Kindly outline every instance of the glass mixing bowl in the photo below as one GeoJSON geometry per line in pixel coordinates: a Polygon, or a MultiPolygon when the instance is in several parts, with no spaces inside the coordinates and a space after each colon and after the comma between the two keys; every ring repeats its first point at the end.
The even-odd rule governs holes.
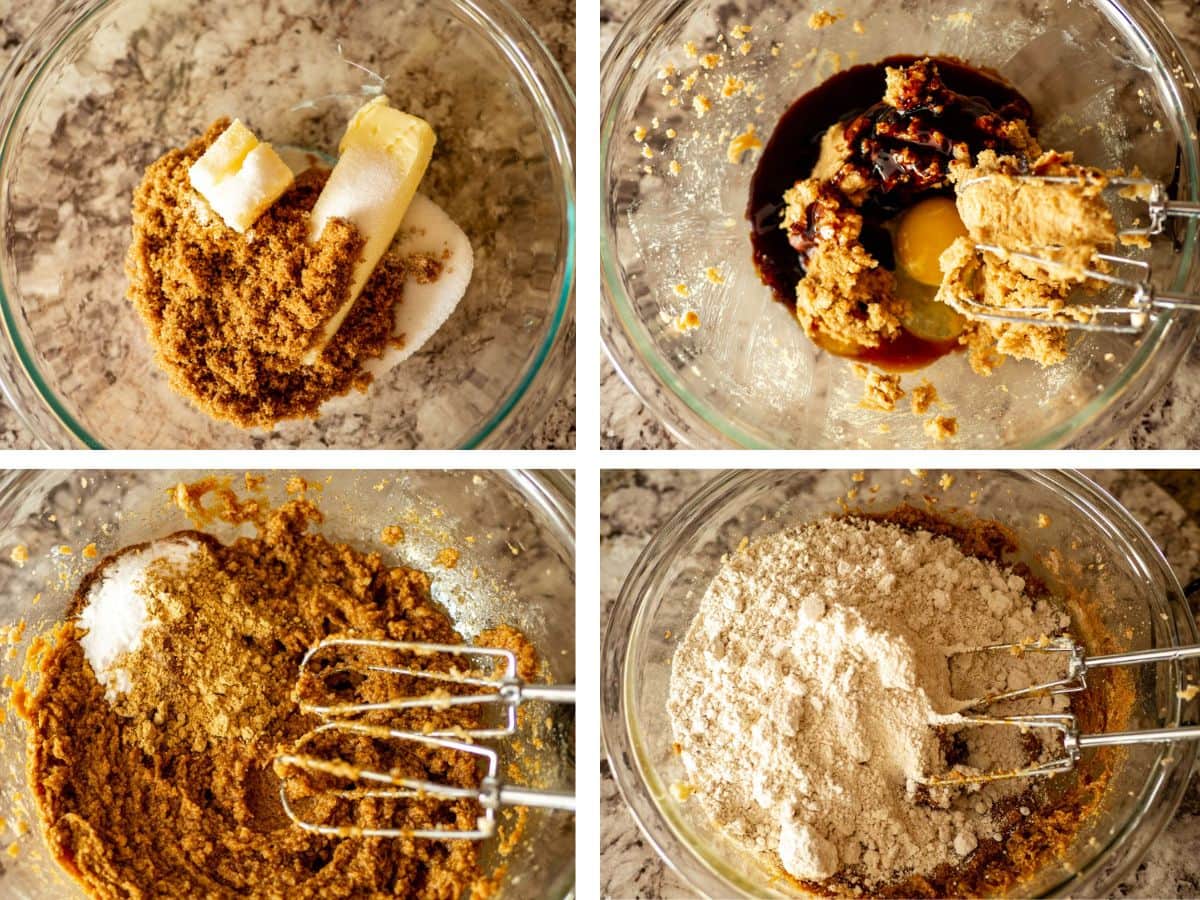
{"type": "MultiPolygon", "coordinates": [[[[690,499],[650,542],[628,574],[605,631],[602,652],[602,726],[614,778],[641,829],[665,861],[705,897],[787,896],[788,887],[713,828],[698,804],[679,803],[668,786],[687,777],[671,745],[671,727],[666,710],[669,673],[676,640],[685,633],[724,554],[734,551],[740,542],[843,511],[849,489],[860,488],[859,505],[882,512],[907,501],[922,509],[928,496],[935,501],[934,511],[950,518],[975,517],[999,520],[1016,531],[1022,549],[1017,553],[1057,596],[1085,597],[1090,617],[1120,650],[1197,643],[1197,629],[1175,575],[1142,527],[1107,493],[1081,475],[1057,472],[954,472],[954,483],[943,491],[937,473],[923,478],[901,471],[869,471],[861,484],[838,472],[819,474],[766,471],[729,473],[716,478],[690,499]],[[1038,528],[1038,513],[1050,516],[1050,527],[1038,528]]],[[[1018,888],[1023,896],[1105,896],[1138,862],[1177,808],[1198,753],[1195,742],[1132,748],[1119,763],[1098,810],[1084,825],[1068,854],[1018,888]]],[[[1162,727],[1194,718],[1197,702],[1185,703],[1176,695],[1195,665],[1166,664],[1137,670],[1137,699],[1129,727],[1162,727]]]]}
{"type": "Polygon", "coordinates": [[[528,25],[502,0],[397,0],[383,4],[300,0],[268,9],[235,0],[77,0],[60,5],[30,36],[9,67],[0,103],[0,328],[0,388],[37,437],[52,447],[168,448],[324,446],[445,449],[478,445],[520,447],[554,403],[574,362],[569,329],[573,283],[573,97],[562,76],[528,25]],[[455,313],[421,351],[370,386],[327,405],[320,418],[249,431],[210,418],[172,391],[156,364],[142,323],[125,296],[124,257],[129,244],[131,195],[146,166],[172,147],[183,146],[219,116],[239,117],[265,139],[333,156],[351,113],[381,87],[396,105],[427,118],[438,132],[438,148],[421,188],[468,233],[476,254],[471,286],[455,313]]]}
{"type": "MultiPolygon", "coordinates": [[[[603,339],[608,355],[625,381],[680,442],[691,446],[800,447],[909,447],[929,444],[920,416],[887,415],[888,433],[878,431],[886,417],[858,408],[863,382],[850,374],[850,361],[817,350],[755,274],[746,209],[757,153],[747,153],[737,165],[727,159],[730,139],[753,124],[764,142],[791,103],[840,69],[902,53],[954,56],[1001,73],[1031,100],[1045,146],[1077,151],[1080,161],[1104,167],[1137,165],[1152,178],[1176,181],[1178,198],[1196,200],[1200,174],[1196,128],[1200,98],[1193,69],[1165,25],[1144,0],[1093,0],[1046,4],[960,0],[880,4],[869,0],[830,4],[845,18],[817,32],[807,25],[816,3],[773,4],[750,0],[651,0],[631,16],[604,58],[602,78],[602,227],[603,339]],[[701,57],[715,51],[723,62],[686,93],[680,79],[698,63],[683,49],[690,40],[701,57]],[[698,119],[691,105],[697,92],[711,98],[712,110],[698,119]],[[683,331],[674,324],[689,309],[699,314],[700,327],[683,331]],[[728,77],[754,86],[725,98],[720,87],[728,77]],[[660,69],[678,66],[674,92],[665,94],[660,69]],[[741,24],[751,25],[749,53],[738,53],[741,24]],[[632,135],[646,127],[652,159],[632,135]],[[705,278],[708,267],[718,268],[721,284],[705,278]]],[[[1046,370],[1031,362],[1007,362],[988,380],[972,374],[962,353],[951,354],[905,382],[929,377],[959,421],[958,445],[969,447],[1100,446],[1129,424],[1169,378],[1196,333],[1195,314],[1157,317],[1139,340],[1111,335],[1081,336],[1067,363],[1046,370]]],[[[1157,283],[1177,289],[1200,290],[1195,223],[1159,239],[1151,255],[1157,283]]]]}
{"type": "MultiPolygon", "coordinates": [[[[319,529],[330,537],[382,552],[386,558],[435,572],[433,592],[466,638],[504,622],[523,630],[546,661],[555,682],[574,682],[575,670],[573,485],[556,473],[494,472],[341,472],[300,474],[324,488],[314,496],[326,519],[319,529]],[[406,539],[391,550],[379,544],[382,527],[403,521],[406,539]],[[449,543],[460,551],[459,565],[451,570],[432,566],[435,555],[449,543]]],[[[29,641],[61,617],[82,575],[95,564],[80,558],[78,550],[94,540],[101,555],[193,525],[167,498],[172,485],[200,477],[196,472],[83,472],[11,472],[0,478],[0,544],[4,549],[5,584],[0,592],[0,628],[25,621],[24,640],[0,662],[2,676],[19,677],[29,641]],[[31,557],[22,569],[7,560],[12,546],[25,544],[31,557]],[[63,557],[52,551],[63,544],[74,547],[75,555],[63,557]]],[[[61,898],[85,896],[51,858],[41,838],[34,801],[25,777],[25,727],[12,714],[0,721],[0,819],[8,824],[2,836],[6,846],[15,837],[16,853],[0,866],[0,895],[11,898],[61,898]]],[[[508,867],[501,877],[501,896],[519,898],[563,897],[572,892],[574,879],[574,825],[569,815],[531,810],[528,828],[510,856],[497,858],[493,841],[484,846],[485,871],[502,862],[508,867]]],[[[574,785],[574,712],[572,706],[545,707],[545,715],[553,716],[552,738],[537,746],[522,740],[522,754],[536,757],[526,765],[547,788],[574,785]]],[[[287,498],[288,472],[267,473],[265,488],[273,505],[287,498]]],[[[223,540],[248,531],[218,523],[206,529],[223,540]]]]}

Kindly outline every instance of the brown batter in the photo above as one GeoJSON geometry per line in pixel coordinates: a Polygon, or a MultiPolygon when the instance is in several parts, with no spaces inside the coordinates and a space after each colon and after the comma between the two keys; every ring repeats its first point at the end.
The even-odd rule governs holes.
{"type": "MultiPolygon", "coordinates": [[[[214,488],[230,519],[255,521],[259,534],[224,545],[201,532],[185,532],[207,548],[184,567],[155,563],[146,577],[154,595],[149,612],[164,624],[145,631],[141,647],[127,656],[134,686],[111,706],[79,643],[79,629],[69,621],[59,628],[40,663],[37,690],[21,703],[30,725],[29,768],[47,841],[58,860],[95,897],[373,897],[460,898],[469,888],[487,893],[476,842],[318,837],[291,824],[280,806],[274,759],[319,722],[298,712],[293,695],[301,656],[322,638],[338,634],[449,643],[462,641],[448,618],[431,600],[429,575],[410,568],[386,566],[380,558],[309,531],[322,515],[308,499],[297,498],[270,512],[254,502],[230,503],[230,492],[206,482],[179,492],[180,505],[199,507],[201,496],[214,488]]],[[[297,781],[289,792],[306,818],[327,824],[413,828],[446,826],[471,829],[480,810],[475,800],[347,801],[323,795],[304,800],[316,781],[297,781]]],[[[479,777],[467,755],[338,735],[305,751],[458,786],[477,786],[479,777]]],[[[365,699],[429,692],[428,681],[376,675],[326,684],[365,699]]],[[[479,710],[449,707],[389,714],[392,726],[417,731],[470,726],[479,710]]],[[[529,678],[537,664],[531,647],[509,628],[478,638],[479,643],[520,649],[521,674],[529,678]]],[[[84,580],[70,613],[77,613],[107,560],[84,580]]],[[[449,661],[432,656],[424,666],[445,668],[449,661]]]]}
{"type": "Polygon", "coordinates": [[[391,336],[394,305],[401,301],[404,280],[436,281],[443,263],[426,256],[384,256],[348,316],[313,366],[302,361],[326,321],[344,302],[365,239],[345,220],[331,220],[318,241],[309,245],[310,213],[330,173],[311,167],[242,235],[227,227],[192,187],[187,170],[230,123],[223,118],[183,149],[173,149],[149,166],[133,200],[133,239],[126,263],[130,298],[146,325],[159,363],[169,375],[171,386],[213,416],[247,427],[269,427],[287,418],[315,417],[322,403],[353,388],[365,389],[371,378],[360,370],[364,361],[381,355],[391,336]]]}

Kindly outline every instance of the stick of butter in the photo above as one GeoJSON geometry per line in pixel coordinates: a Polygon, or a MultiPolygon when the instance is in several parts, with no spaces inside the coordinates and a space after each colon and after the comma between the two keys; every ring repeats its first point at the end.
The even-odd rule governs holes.
{"type": "Polygon", "coordinates": [[[313,209],[309,240],[316,241],[331,218],[343,218],[354,224],[366,240],[346,301],[326,322],[321,333],[303,359],[306,364],[314,364],[346,317],[379,261],[392,242],[430,162],[437,137],[428,122],[389,106],[387,98],[380,96],[365,104],[352,118],[339,145],[339,158],[313,209]]]}
{"type": "Polygon", "coordinates": [[[293,183],[293,174],[269,143],[263,143],[239,120],[235,120],[189,169],[189,177],[192,185],[231,229],[243,234],[293,183]]]}

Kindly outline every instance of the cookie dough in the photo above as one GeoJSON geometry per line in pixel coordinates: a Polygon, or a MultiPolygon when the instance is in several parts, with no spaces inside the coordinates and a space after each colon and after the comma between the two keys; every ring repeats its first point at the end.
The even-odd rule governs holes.
{"type": "Polygon", "coordinates": [[[955,184],[958,211],[972,241],[1045,258],[1055,263],[1053,267],[1041,267],[1021,259],[1007,259],[1012,266],[1030,278],[1082,282],[1097,253],[1111,252],[1117,241],[1117,226],[1101,193],[1109,183],[1109,173],[1074,163],[1072,153],[1044,152],[1031,162],[1011,155],[999,156],[993,151],[980,152],[973,166],[953,166],[951,178],[955,184]],[[1041,182],[1022,176],[1071,178],[1071,183],[1041,182]]]}
{"type": "MultiPolygon", "coordinates": [[[[462,641],[450,620],[430,598],[430,576],[312,532],[322,515],[308,499],[295,499],[272,511],[224,498],[231,519],[254,521],[258,534],[223,544],[201,531],[183,534],[201,548],[188,562],[147,569],[149,613],[159,623],[143,632],[140,646],[123,657],[133,683],[111,703],[80,642],[81,628],[74,618],[60,626],[38,666],[38,688],[22,705],[30,727],[28,779],[34,787],[45,837],[55,856],[92,897],[433,898],[455,900],[473,891],[487,895],[477,842],[325,837],[303,831],[287,818],[279,801],[280,776],[273,761],[319,722],[298,712],[295,697],[299,659],[323,637],[340,634],[448,643],[462,641]]],[[[300,781],[293,789],[307,819],[330,824],[398,827],[473,826],[480,809],[474,800],[348,801],[312,792],[317,785],[300,781]]],[[[335,734],[319,754],[462,787],[478,785],[476,766],[464,754],[335,734]]],[[[469,706],[390,713],[393,726],[417,731],[471,726],[478,714],[469,706]]],[[[360,698],[428,693],[427,682],[369,674],[352,688],[360,698]]],[[[104,561],[84,581],[71,612],[76,613],[112,561],[104,561]]],[[[512,633],[477,641],[512,648],[512,633]]],[[[526,642],[521,675],[531,676],[532,654],[526,642]]],[[[430,657],[425,665],[445,668],[449,661],[430,657]]]]}
{"type": "Polygon", "coordinates": [[[811,338],[829,349],[877,346],[899,333],[904,304],[895,294],[893,274],[880,266],[860,241],[864,219],[832,185],[810,179],[796,185],[785,197],[787,205],[783,226],[796,236],[792,242],[804,255],[806,276],[797,285],[796,317],[811,338]]]}

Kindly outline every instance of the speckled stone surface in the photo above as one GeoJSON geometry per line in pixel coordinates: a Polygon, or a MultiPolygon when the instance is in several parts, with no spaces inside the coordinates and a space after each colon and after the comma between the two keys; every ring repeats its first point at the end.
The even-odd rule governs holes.
{"type": "MultiPolygon", "coordinates": [[[[1191,413],[1200,401],[1200,345],[1191,351],[1173,378],[1160,395],[1143,413],[1133,428],[1113,442],[1112,447],[1123,449],[1177,449],[1200,448],[1200,420],[1191,413]]],[[[667,430],[624,384],[605,357],[600,364],[601,390],[601,447],[613,449],[667,449],[676,447],[677,443],[667,430]]],[[[1177,36],[1194,65],[1200,66],[1200,5],[1192,0],[1150,0],[1151,4],[1160,11],[1177,36]]],[[[607,48],[632,10],[639,6],[641,0],[601,0],[601,51],[607,48]]]]}
{"type": "MultiPolygon", "coordinates": [[[[574,68],[575,8],[571,0],[552,0],[545,2],[530,0],[516,0],[513,4],[529,21],[558,63],[570,82],[574,84],[574,68]]],[[[0,0],[0,70],[6,65],[45,14],[54,4],[53,0],[0,0]]],[[[561,390],[561,396],[539,424],[524,446],[535,449],[573,448],[575,444],[575,388],[573,371],[561,390]]],[[[0,399],[0,449],[26,449],[40,446],[38,441],[11,408],[0,399]]],[[[342,433],[341,438],[353,443],[353,438],[342,433]]],[[[573,347],[573,330],[568,339],[573,347]]]]}
{"type": "MultiPolygon", "coordinates": [[[[601,573],[602,615],[606,617],[630,568],[655,531],[714,473],[701,471],[671,472],[610,471],[602,474],[601,573]]],[[[1193,474],[1124,472],[1118,473],[1089,473],[1121,501],[1159,544],[1182,584],[1200,576],[1200,527],[1172,497],[1181,492],[1195,496],[1200,494],[1200,477],[1193,474]]],[[[617,898],[659,898],[691,896],[695,893],[666,866],[642,836],[620,796],[605,760],[602,764],[601,809],[601,875],[603,896],[617,898]]],[[[1193,897],[1200,895],[1200,861],[1195,852],[1200,843],[1200,776],[1194,776],[1182,808],[1135,875],[1113,896],[1150,898],[1193,897]]]]}

